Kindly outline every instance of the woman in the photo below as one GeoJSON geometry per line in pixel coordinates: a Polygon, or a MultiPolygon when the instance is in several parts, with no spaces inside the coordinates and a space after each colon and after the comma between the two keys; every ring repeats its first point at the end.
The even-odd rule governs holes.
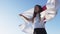
{"type": "Polygon", "coordinates": [[[41,20],[41,14],[40,14],[42,11],[42,7],[40,5],[36,5],[34,9],[34,13],[32,18],[28,18],[21,14],[19,15],[22,16],[27,20],[29,21],[33,21],[31,22],[34,23],[34,33],[32,34],[47,34],[45,28],[45,21],[44,23],[42,18],[41,20]]]}

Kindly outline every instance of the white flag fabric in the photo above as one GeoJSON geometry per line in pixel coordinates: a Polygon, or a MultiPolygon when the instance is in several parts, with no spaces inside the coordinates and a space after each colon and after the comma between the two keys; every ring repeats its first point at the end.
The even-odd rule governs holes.
{"type": "MultiPolygon", "coordinates": [[[[57,14],[57,10],[60,6],[58,1],[60,0],[48,0],[46,4],[46,8],[48,8],[41,13],[41,18],[45,18],[44,17],[46,18],[45,21],[49,21],[53,19],[56,15],[57,14]],[[58,7],[58,8],[57,9],[57,7],[58,7]]],[[[28,21],[24,18],[21,16],[20,16],[25,22],[26,23],[22,24],[19,26],[21,30],[27,34],[33,34],[34,28],[32,23],[28,21]]],[[[23,15],[29,18],[31,18],[33,16],[34,8],[32,8],[22,13],[23,15]]]]}

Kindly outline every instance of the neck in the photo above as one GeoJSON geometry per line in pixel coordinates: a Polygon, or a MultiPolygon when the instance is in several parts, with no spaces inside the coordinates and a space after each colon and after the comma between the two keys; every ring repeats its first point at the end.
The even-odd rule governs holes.
{"type": "Polygon", "coordinates": [[[36,14],[41,14],[39,12],[36,14]]]}

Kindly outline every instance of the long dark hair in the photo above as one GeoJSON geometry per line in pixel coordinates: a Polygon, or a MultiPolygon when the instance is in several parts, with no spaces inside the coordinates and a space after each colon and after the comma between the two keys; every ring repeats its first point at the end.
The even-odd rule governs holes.
{"type": "MultiPolygon", "coordinates": [[[[40,5],[35,5],[35,8],[37,6],[39,9],[38,14],[39,12],[39,18],[41,15],[40,14],[42,11],[42,7],[40,5]]],[[[37,12],[36,14],[35,10],[34,8],[34,12],[32,20],[34,21],[34,17],[35,19],[37,12]]]]}

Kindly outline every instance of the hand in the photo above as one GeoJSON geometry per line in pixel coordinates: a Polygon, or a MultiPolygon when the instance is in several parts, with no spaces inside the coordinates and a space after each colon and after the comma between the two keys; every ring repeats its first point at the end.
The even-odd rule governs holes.
{"type": "Polygon", "coordinates": [[[18,15],[22,16],[24,15],[20,14],[18,15]]]}

